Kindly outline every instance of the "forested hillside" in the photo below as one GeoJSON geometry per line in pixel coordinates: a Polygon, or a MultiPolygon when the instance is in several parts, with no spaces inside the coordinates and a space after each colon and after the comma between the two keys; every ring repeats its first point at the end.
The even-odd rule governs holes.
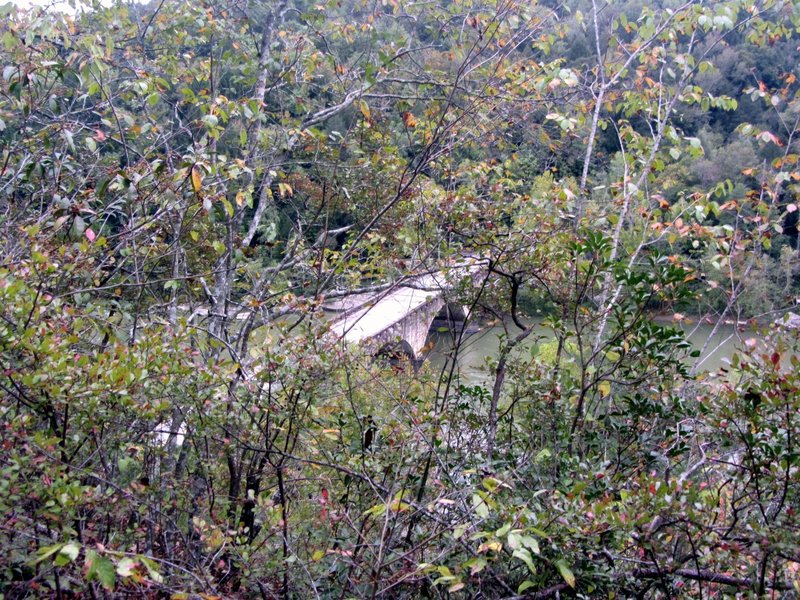
{"type": "Polygon", "coordinates": [[[784,0],[443,0],[439,2],[336,0],[157,0],[78,7],[74,13],[0,8],[0,598],[794,598],[800,591],[800,383],[797,324],[790,313],[800,300],[800,240],[798,236],[800,3],[784,0]],[[452,328],[450,352],[441,364],[333,336],[331,306],[370,292],[388,293],[422,273],[445,273],[447,302],[466,308],[473,325],[452,328]],[[700,322],[740,327],[742,347],[725,369],[709,373],[686,338],[687,325],[700,322]],[[462,375],[457,363],[471,332],[491,322],[505,331],[481,382],[462,375]]]}

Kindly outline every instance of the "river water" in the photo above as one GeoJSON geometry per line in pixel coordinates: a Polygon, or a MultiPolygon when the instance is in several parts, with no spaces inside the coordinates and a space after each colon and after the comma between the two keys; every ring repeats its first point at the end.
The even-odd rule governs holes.
{"type": "MultiPolygon", "coordinates": [[[[704,322],[683,322],[675,325],[683,329],[695,349],[702,351],[705,345],[705,352],[697,359],[689,359],[691,367],[697,360],[699,364],[698,371],[714,371],[729,364],[731,358],[737,348],[743,347],[745,338],[760,337],[757,333],[747,328],[738,331],[734,325],[722,324],[710,340],[715,325],[704,322]]],[[[502,338],[507,334],[501,325],[489,325],[472,334],[464,336],[457,358],[457,368],[461,377],[472,383],[487,384],[491,376],[486,366],[488,360],[496,359],[502,338]]],[[[453,354],[453,335],[449,332],[431,332],[429,339],[430,351],[427,356],[430,366],[434,369],[443,367],[447,357],[453,354]]],[[[514,352],[527,355],[539,344],[545,343],[553,339],[552,331],[538,323],[533,334],[514,352]]],[[[509,332],[512,336],[519,332],[517,328],[509,327],[509,332]]]]}

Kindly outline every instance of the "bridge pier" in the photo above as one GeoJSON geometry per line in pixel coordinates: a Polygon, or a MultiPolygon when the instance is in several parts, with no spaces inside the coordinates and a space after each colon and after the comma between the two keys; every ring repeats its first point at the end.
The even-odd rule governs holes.
{"type": "Polygon", "coordinates": [[[370,346],[379,348],[375,354],[382,353],[396,355],[403,354],[407,356],[418,366],[422,362],[431,331],[442,330],[446,329],[456,335],[460,334],[468,321],[469,309],[465,306],[446,302],[442,297],[430,299],[427,304],[410,313],[380,334],[370,340],[370,346]]]}

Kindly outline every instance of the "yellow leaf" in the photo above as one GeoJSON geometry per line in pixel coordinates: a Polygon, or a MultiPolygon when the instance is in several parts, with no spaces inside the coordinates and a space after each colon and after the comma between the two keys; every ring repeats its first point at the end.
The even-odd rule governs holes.
{"type": "Polygon", "coordinates": [[[279,193],[281,197],[289,196],[293,196],[293,189],[290,184],[284,183],[279,183],[278,185],[279,193]]]}
{"type": "Polygon", "coordinates": [[[369,107],[366,102],[362,101],[359,102],[359,107],[362,114],[367,121],[371,120],[371,113],[369,107]]]}
{"type": "Polygon", "coordinates": [[[193,165],[191,171],[191,181],[193,189],[195,193],[199,193],[202,188],[202,175],[198,166],[199,165],[193,165]]]}
{"type": "Polygon", "coordinates": [[[476,552],[481,553],[491,550],[491,551],[500,552],[502,549],[502,543],[498,541],[494,541],[492,542],[486,542],[481,544],[476,552]]]}
{"type": "Polygon", "coordinates": [[[409,503],[404,502],[399,499],[395,499],[389,504],[389,509],[395,512],[403,512],[407,511],[410,507],[409,503]]]}
{"type": "Polygon", "coordinates": [[[609,381],[603,381],[598,384],[598,389],[603,397],[609,396],[611,391],[611,385],[609,381]]]}
{"type": "Polygon", "coordinates": [[[208,546],[213,549],[219,548],[225,541],[225,537],[223,533],[218,529],[214,529],[208,537],[206,541],[208,546]]]}

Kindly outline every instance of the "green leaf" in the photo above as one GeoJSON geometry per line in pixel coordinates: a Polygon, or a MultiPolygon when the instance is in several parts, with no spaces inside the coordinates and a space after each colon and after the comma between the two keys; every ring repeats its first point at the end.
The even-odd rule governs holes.
{"type": "Polygon", "coordinates": [[[478,517],[482,519],[488,518],[490,512],[488,506],[482,497],[478,494],[473,494],[472,499],[473,506],[478,517]]]}
{"type": "Polygon", "coordinates": [[[475,557],[464,563],[464,566],[470,568],[470,574],[474,576],[482,571],[488,564],[487,560],[482,557],[475,557]]]}
{"type": "Polygon", "coordinates": [[[523,545],[529,549],[535,554],[540,555],[540,547],[538,541],[534,538],[530,536],[522,536],[520,540],[523,545]]]}
{"type": "Polygon", "coordinates": [[[502,481],[493,477],[487,477],[482,480],[482,484],[485,489],[490,492],[495,492],[499,488],[505,485],[502,481]]]}
{"type": "Polygon", "coordinates": [[[116,572],[119,576],[124,577],[129,577],[133,574],[134,570],[137,565],[137,562],[131,558],[125,557],[120,560],[117,564],[116,568],[116,572]]]}
{"type": "Polygon", "coordinates": [[[366,64],[364,75],[366,80],[370,85],[374,85],[376,82],[376,75],[377,69],[375,65],[371,64],[366,64]]]}
{"type": "Polygon", "coordinates": [[[386,504],[382,503],[378,503],[364,512],[362,516],[370,515],[373,516],[380,516],[386,512],[386,504]]]}
{"type": "Polygon", "coordinates": [[[573,573],[569,567],[564,559],[560,559],[555,562],[555,565],[563,579],[570,587],[575,588],[576,579],[573,573]]]}
{"type": "Polygon", "coordinates": [[[157,583],[163,583],[163,576],[158,572],[156,563],[151,558],[143,556],[137,556],[137,557],[145,567],[148,573],[149,578],[153,581],[157,583]]]}
{"type": "Polygon", "coordinates": [[[99,556],[95,550],[87,550],[86,555],[86,563],[88,567],[86,572],[86,576],[89,581],[95,580],[99,581],[108,592],[113,590],[116,577],[115,571],[115,567],[112,561],[104,557],[99,556]]]}
{"type": "Polygon", "coordinates": [[[55,559],[54,563],[58,566],[63,566],[73,561],[78,557],[80,550],[80,545],[75,542],[69,542],[62,547],[55,559]]]}
{"type": "Polygon", "coordinates": [[[40,548],[37,552],[37,557],[33,564],[37,564],[41,562],[60,551],[65,544],[61,543],[58,543],[53,545],[47,546],[40,548]]]}
{"type": "Polygon", "coordinates": [[[513,552],[512,556],[521,560],[527,565],[531,573],[536,573],[536,568],[533,562],[532,557],[530,551],[524,548],[519,548],[513,552]]]}
{"type": "Polygon", "coordinates": [[[229,217],[233,217],[234,213],[234,209],[231,203],[227,200],[228,199],[223,197],[221,201],[229,217]]]}
{"type": "Polygon", "coordinates": [[[536,585],[532,582],[533,581],[527,580],[520,584],[516,593],[521,594],[525,591],[536,585]]]}

